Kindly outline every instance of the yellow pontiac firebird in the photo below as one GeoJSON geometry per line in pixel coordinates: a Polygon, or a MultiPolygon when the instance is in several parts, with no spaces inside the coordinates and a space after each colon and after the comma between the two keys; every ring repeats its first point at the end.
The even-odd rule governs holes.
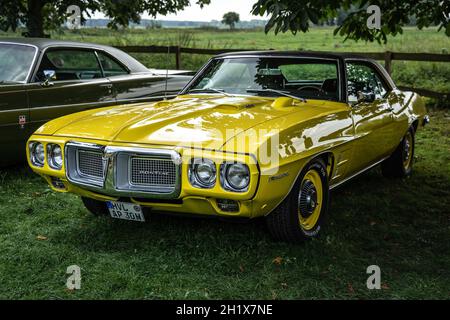
{"type": "Polygon", "coordinates": [[[149,103],[109,107],[72,114],[46,123],[33,134],[27,144],[28,162],[34,171],[44,177],[56,192],[70,192],[80,195],[87,209],[95,215],[109,214],[114,218],[142,221],[152,212],[164,212],[246,218],[265,217],[271,234],[277,239],[296,242],[317,236],[327,215],[330,190],[375,165],[381,164],[383,174],[390,177],[405,177],[411,173],[414,153],[414,136],[417,130],[428,122],[423,100],[416,93],[399,91],[386,71],[375,61],[355,56],[306,52],[245,52],[219,55],[209,61],[175,99],[149,103]]]}

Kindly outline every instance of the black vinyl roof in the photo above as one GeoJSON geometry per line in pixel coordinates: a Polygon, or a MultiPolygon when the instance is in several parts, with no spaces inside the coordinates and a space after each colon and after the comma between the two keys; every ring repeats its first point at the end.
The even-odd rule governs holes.
{"type": "Polygon", "coordinates": [[[361,59],[369,61],[372,61],[372,59],[359,55],[346,53],[332,52],[308,51],[289,51],[267,50],[262,51],[243,51],[239,52],[223,53],[215,56],[219,58],[224,57],[242,56],[247,55],[266,57],[269,56],[291,56],[306,57],[319,58],[342,59],[361,59]]]}

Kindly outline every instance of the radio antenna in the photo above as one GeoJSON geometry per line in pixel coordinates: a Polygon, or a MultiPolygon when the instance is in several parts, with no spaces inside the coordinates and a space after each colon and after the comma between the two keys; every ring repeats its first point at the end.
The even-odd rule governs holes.
{"type": "Polygon", "coordinates": [[[165,85],[164,96],[164,100],[167,100],[167,96],[168,82],[168,72],[170,56],[170,46],[168,43],[167,49],[166,66],[166,70],[165,85]]]}

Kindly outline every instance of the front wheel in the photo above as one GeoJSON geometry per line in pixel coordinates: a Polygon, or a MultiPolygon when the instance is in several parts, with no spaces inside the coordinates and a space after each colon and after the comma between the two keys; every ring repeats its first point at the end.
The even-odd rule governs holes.
{"type": "Polygon", "coordinates": [[[413,160],[414,155],[415,139],[414,134],[415,132],[413,127],[410,127],[397,148],[391,156],[382,163],[382,172],[384,176],[391,178],[400,178],[409,176],[412,172],[413,160]]]}
{"type": "Polygon", "coordinates": [[[279,206],[271,213],[266,218],[267,225],[271,234],[275,239],[294,243],[310,239],[316,237],[321,229],[328,210],[329,192],[327,171],[324,162],[320,159],[315,159],[308,164],[301,172],[292,190],[279,206]]]}

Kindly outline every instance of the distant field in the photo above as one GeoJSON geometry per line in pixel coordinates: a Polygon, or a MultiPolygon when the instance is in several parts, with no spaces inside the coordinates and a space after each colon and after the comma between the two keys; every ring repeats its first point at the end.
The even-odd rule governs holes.
{"type": "MultiPolygon", "coordinates": [[[[120,31],[113,31],[106,29],[84,29],[77,31],[66,31],[62,33],[53,33],[51,37],[59,39],[85,41],[113,45],[178,45],[186,47],[203,48],[228,48],[298,50],[345,51],[363,52],[374,51],[384,51],[413,52],[450,53],[450,38],[435,28],[420,30],[413,28],[406,28],[403,34],[395,37],[390,37],[386,46],[375,43],[349,41],[343,42],[344,38],[339,36],[333,36],[333,28],[316,28],[305,34],[301,33],[294,35],[290,33],[275,35],[271,33],[266,35],[262,30],[258,31],[239,30],[232,32],[224,30],[184,29],[132,29],[120,31]]],[[[393,61],[393,77],[397,84],[429,89],[441,92],[450,92],[450,63],[414,62],[393,61]]],[[[175,68],[174,54],[168,62],[165,55],[153,54],[133,54],[147,66],[158,68],[175,68]]],[[[183,54],[182,59],[182,68],[196,70],[208,60],[210,56],[183,54]]],[[[0,32],[0,36],[12,36],[11,32],[7,34],[0,32]]]]}

